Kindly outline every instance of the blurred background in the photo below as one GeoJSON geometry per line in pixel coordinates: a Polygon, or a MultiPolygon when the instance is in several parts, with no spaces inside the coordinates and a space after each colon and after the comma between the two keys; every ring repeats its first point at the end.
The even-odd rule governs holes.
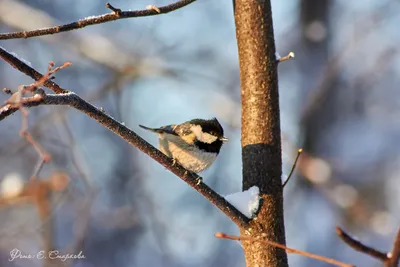
{"type": "MultiPolygon", "coordinates": [[[[335,236],[335,226],[339,225],[363,241],[385,252],[389,251],[399,224],[400,182],[400,99],[399,82],[400,64],[399,49],[400,1],[272,0],[275,35],[277,52],[282,56],[295,51],[296,59],[279,64],[279,81],[284,169],[283,180],[287,177],[299,147],[304,149],[293,178],[284,191],[287,244],[291,247],[330,257],[359,266],[380,266],[379,262],[349,248],[335,236]]],[[[10,252],[16,247],[24,254],[35,254],[45,247],[55,247],[61,254],[82,252],[86,258],[63,262],[68,266],[246,266],[239,242],[215,239],[214,232],[238,234],[236,226],[201,196],[157,163],[84,115],[70,108],[44,106],[31,109],[28,117],[29,131],[35,139],[53,158],[40,172],[40,182],[27,183],[38,161],[37,152],[18,134],[21,127],[21,114],[17,113],[0,122],[0,222],[0,266],[43,266],[47,262],[36,259],[19,259],[9,262],[10,252]],[[13,188],[28,191],[30,200],[5,201],[13,188]],[[49,197],[37,197],[37,188],[43,188],[49,197]]],[[[224,147],[216,163],[202,175],[207,184],[223,195],[241,190],[240,87],[237,51],[232,3],[228,0],[220,1],[202,0],[167,15],[119,20],[70,32],[36,38],[0,41],[1,46],[29,62],[35,69],[44,73],[51,60],[58,66],[69,60],[73,65],[55,74],[55,81],[64,88],[74,91],[135,131],[156,146],[156,137],[140,129],[138,123],[152,127],[181,122],[194,118],[218,118],[230,140],[224,147]]],[[[107,13],[104,1],[86,0],[0,0],[0,33],[29,30],[69,23],[89,16],[107,13]]],[[[15,90],[22,84],[30,84],[32,80],[0,60],[0,87],[15,90]]],[[[110,3],[124,10],[144,9],[149,3],[158,6],[172,3],[166,0],[114,1],[110,3]]],[[[327,266],[327,264],[289,254],[290,266],[327,266]]],[[[5,101],[7,96],[2,94],[0,101],[5,101]]]]}

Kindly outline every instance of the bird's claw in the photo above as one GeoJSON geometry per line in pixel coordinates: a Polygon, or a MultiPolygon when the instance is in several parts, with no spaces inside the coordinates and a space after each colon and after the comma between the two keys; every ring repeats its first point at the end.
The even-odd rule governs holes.
{"type": "Polygon", "coordinates": [[[200,185],[201,181],[202,183],[202,179],[203,178],[199,177],[197,178],[196,179],[196,184],[197,186],[200,185]]]}

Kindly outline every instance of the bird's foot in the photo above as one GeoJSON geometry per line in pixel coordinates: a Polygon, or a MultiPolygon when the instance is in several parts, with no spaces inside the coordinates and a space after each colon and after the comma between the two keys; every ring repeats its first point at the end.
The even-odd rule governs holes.
{"type": "Polygon", "coordinates": [[[202,180],[202,179],[203,178],[200,177],[196,178],[196,184],[197,186],[201,184],[202,180]]]}

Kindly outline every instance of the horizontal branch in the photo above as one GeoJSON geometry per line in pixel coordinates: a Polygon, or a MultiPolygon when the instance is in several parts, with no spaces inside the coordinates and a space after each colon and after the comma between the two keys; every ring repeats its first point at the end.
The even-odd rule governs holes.
{"type": "MultiPolygon", "coordinates": [[[[74,108],[80,111],[107,128],[122,138],[130,144],[136,147],[173,173],[179,177],[185,182],[196,190],[228,216],[234,223],[241,227],[246,227],[249,221],[244,215],[217,193],[205,184],[201,182],[202,178],[196,174],[188,171],[180,165],[162,153],[131,130],[103,112],[103,111],[90,104],[75,94],[71,92],[60,94],[44,94],[44,91],[39,92],[32,97],[23,98],[21,104],[26,107],[32,107],[42,105],[66,105],[74,108]]],[[[14,108],[10,103],[0,108],[0,120],[15,112],[19,108],[14,108]]]]}
{"type": "Polygon", "coordinates": [[[287,246],[280,244],[276,242],[270,241],[266,239],[260,238],[254,238],[247,236],[238,236],[228,235],[224,233],[218,232],[215,235],[215,237],[223,239],[235,240],[238,241],[248,241],[265,243],[265,244],[285,250],[287,253],[291,253],[303,256],[314,259],[334,265],[341,267],[354,267],[354,265],[349,264],[345,263],[326,257],[303,251],[287,247],[287,246]]]}
{"type": "Polygon", "coordinates": [[[34,30],[0,34],[0,40],[12,39],[27,38],[48,35],[69,31],[89,26],[117,20],[127,18],[150,16],[165,14],[174,11],[192,3],[197,0],[181,0],[177,2],[169,5],[160,7],[150,6],[152,7],[143,10],[129,11],[123,11],[112,6],[111,4],[107,3],[106,7],[112,10],[114,12],[96,16],[93,16],[77,21],[71,23],[48,28],[34,30]]]}

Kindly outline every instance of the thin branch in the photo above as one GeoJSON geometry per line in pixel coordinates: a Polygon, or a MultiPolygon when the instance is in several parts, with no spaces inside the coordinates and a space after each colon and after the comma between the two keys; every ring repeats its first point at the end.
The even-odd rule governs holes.
{"type": "Polygon", "coordinates": [[[42,157],[40,157],[38,162],[31,177],[31,179],[33,179],[37,178],[40,172],[43,167],[44,163],[46,163],[46,159],[42,157]]]}
{"type": "MultiPolygon", "coordinates": [[[[12,55],[2,48],[0,46],[0,58],[4,59],[9,64],[16,69],[27,75],[36,81],[41,81],[41,79],[45,76],[40,73],[17,58],[12,55]]],[[[45,80],[47,81],[42,82],[44,86],[50,89],[56,93],[58,94],[61,93],[66,93],[69,91],[64,89],[63,89],[58,85],[49,79],[45,80]]]]}
{"type": "Polygon", "coordinates": [[[24,108],[23,103],[24,97],[27,92],[37,93],[35,96],[37,101],[41,99],[44,92],[40,87],[51,77],[51,75],[60,70],[71,65],[71,63],[67,62],[60,66],[53,69],[55,63],[50,62],[47,73],[39,79],[33,83],[27,86],[20,86],[17,92],[13,93],[9,90],[5,88],[3,91],[7,94],[11,94],[10,98],[4,104],[19,109],[21,113],[22,117],[20,135],[26,139],[32,146],[35,149],[39,156],[39,161],[35,169],[31,179],[35,179],[38,175],[42,168],[44,164],[50,161],[51,157],[33,137],[28,131],[28,118],[29,112],[24,108]]]}
{"type": "Polygon", "coordinates": [[[286,187],[285,186],[288,182],[289,180],[292,176],[296,167],[298,160],[303,150],[302,149],[298,149],[298,152],[294,162],[292,166],[292,168],[287,179],[286,180],[283,184],[282,187],[286,187]]]}
{"type": "Polygon", "coordinates": [[[349,235],[345,232],[339,227],[336,227],[336,232],[339,237],[348,245],[357,251],[359,251],[365,254],[369,255],[382,261],[385,262],[388,258],[386,254],[368,246],[361,243],[360,241],[356,240],[349,235]]]}
{"type": "Polygon", "coordinates": [[[62,134],[62,140],[68,145],[71,159],[72,163],[80,178],[83,182],[87,190],[92,191],[94,186],[92,182],[89,177],[85,158],[79,152],[78,146],[71,129],[64,115],[65,114],[60,114],[57,119],[60,123],[56,124],[56,126],[59,130],[60,134],[62,134]]]}
{"type": "Polygon", "coordinates": [[[233,240],[240,241],[249,241],[265,243],[265,244],[285,250],[287,253],[291,253],[296,254],[328,263],[338,266],[343,267],[353,267],[354,265],[344,263],[333,259],[318,255],[307,252],[294,249],[287,247],[284,245],[275,242],[260,238],[258,239],[250,237],[229,235],[219,232],[214,235],[218,238],[233,240]]]}
{"type": "Polygon", "coordinates": [[[388,255],[388,261],[386,265],[388,267],[396,267],[399,265],[400,255],[400,228],[399,228],[394,242],[392,250],[388,255]]]}
{"type": "Polygon", "coordinates": [[[120,15],[122,11],[122,10],[118,8],[116,8],[109,3],[107,1],[106,6],[107,8],[111,10],[118,16],[120,16],[120,15]]]}
{"type": "Polygon", "coordinates": [[[69,31],[86,27],[87,26],[99,24],[120,19],[138,17],[152,16],[156,15],[165,14],[176,10],[186,6],[196,1],[197,0],[181,0],[172,4],[156,8],[159,10],[157,10],[152,8],[148,9],[132,11],[122,11],[119,9],[114,8],[111,4],[107,3],[106,7],[112,10],[114,12],[97,16],[93,16],[80,20],[67,24],[57,26],[48,28],[34,30],[0,34],[0,40],[12,39],[25,38],[48,35],[69,31]]]}
{"type": "Polygon", "coordinates": [[[289,60],[293,58],[295,58],[295,56],[294,52],[289,52],[289,54],[283,57],[279,57],[277,60],[277,63],[281,63],[281,62],[289,60]]]}

